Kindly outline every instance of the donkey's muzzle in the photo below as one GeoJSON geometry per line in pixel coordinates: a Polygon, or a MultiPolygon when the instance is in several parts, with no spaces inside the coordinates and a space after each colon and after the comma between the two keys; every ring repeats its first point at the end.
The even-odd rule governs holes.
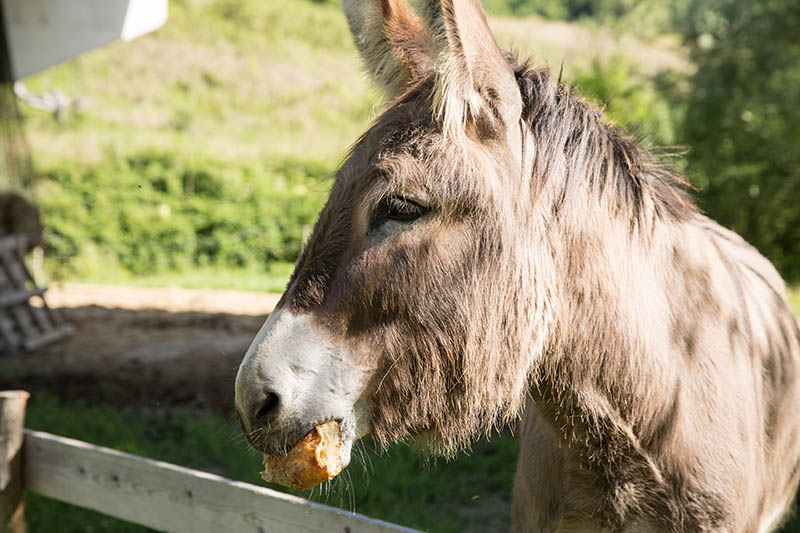
{"type": "Polygon", "coordinates": [[[354,407],[363,387],[365,370],[351,363],[352,355],[308,314],[297,314],[284,308],[272,313],[253,341],[239,367],[235,385],[235,405],[248,441],[258,450],[274,455],[284,453],[317,424],[329,420],[342,420],[343,437],[351,443],[355,436],[356,419],[354,407]]]}
{"type": "Polygon", "coordinates": [[[259,383],[252,387],[237,391],[236,409],[245,435],[249,443],[257,450],[272,455],[282,455],[314,425],[309,422],[316,419],[307,417],[284,405],[284,398],[291,397],[291,393],[281,393],[268,386],[259,383]]]}
{"type": "Polygon", "coordinates": [[[251,395],[251,398],[242,402],[246,407],[238,412],[240,419],[245,429],[257,430],[268,427],[278,418],[281,408],[281,400],[278,394],[270,390],[265,390],[261,392],[251,395]]]}

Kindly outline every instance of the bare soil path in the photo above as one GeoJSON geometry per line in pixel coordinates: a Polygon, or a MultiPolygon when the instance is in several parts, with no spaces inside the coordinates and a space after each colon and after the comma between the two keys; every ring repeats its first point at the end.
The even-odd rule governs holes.
{"type": "Polygon", "coordinates": [[[49,306],[59,309],[66,321],[77,327],[75,335],[58,343],[35,352],[12,357],[0,355],[0,389],[22,388],[35,393],[42,390],[63,398],[154,406],[186,405],[229,412],[233,396],[233,381],[239,362],[267,315],[278,301],[279,295],[248,292],[170,288],[156,289],[71,284],[50,288],[46,296],[49,306]]]}

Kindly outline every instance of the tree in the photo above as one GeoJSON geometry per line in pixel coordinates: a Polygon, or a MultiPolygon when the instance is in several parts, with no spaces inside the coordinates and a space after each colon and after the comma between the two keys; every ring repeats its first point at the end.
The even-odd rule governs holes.
{"type": "Polygon", "coordinates": [[[788,281],[800,281],[800,3],[796,0],[690,0],[678,21],[697,67],[688,99],[682,141],[691,148],[687,156],[689,174],[698,186],[701,205],[710,216],[741,234],[772,260],[788,281]]]}

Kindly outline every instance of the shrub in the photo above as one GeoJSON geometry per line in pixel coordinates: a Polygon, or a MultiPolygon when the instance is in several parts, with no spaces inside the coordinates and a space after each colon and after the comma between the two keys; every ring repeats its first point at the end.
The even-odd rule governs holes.
{"type": "Polygon", "coordinates": [[[698,68],[692,80],[683,132],[684,140],[691,148],[688,154],[689,169],[699,188],[701,204],[710,216],[738,232],[770,258],[788,281],[800,282],[800,153],[797,142],[800,137],[800,109],[797,98],[800,81],[800,10],[795,0],[776,0],[768,2],[751,2],[743,0],[692,0],[684,15],[683,32],[698,68]]]}
{"type": "Polygon", "coordinates": [[[168,271],[179,271],[196,266],[254,267],[272,260],[296,260],[304,237],[312,226],[327,194],[328,166],[312,162],[283,161],[275,164],[234,166],[210,159],[180,160],[166,153],[145,152],[121,159],[109,154],[99,163],[87,169],[66,163],[41,174],[37,192],[46,225],[45,244],[55,277],[70,275],[91,256],[113,261],[131,274],[153,274],[168,271]]]}
{"type": "Polygon", "coordinates": [[[644,139],[646,143],[661,146],[672,146],[675,142],[680,107],[672,101],[674,83],[670,73],[665,72],[652,76],[643,74],[622,56],[617,56],[606,62],[595,59],[589,69],[579,73],[571,79],[581,95],[593,100],[604,109],[609,119],[625,127],[632,135],[644,139]]]}

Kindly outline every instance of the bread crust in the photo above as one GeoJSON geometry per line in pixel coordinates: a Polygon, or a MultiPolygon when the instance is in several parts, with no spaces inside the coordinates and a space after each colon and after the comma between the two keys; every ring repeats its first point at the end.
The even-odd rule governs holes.
{"type": "Polygon", "coordinates": [[[338,421],[331,420],[316,426],[290,449],[285,456],[276,456],[264,455],[264,462],[265,470],[260,475],[265,481],[275,483],[295,489],[306,490],[310,489],[322,482],[333,478],[341,472],[343,467],[341,450],[342,446],[341,432],[338,421]]]}

